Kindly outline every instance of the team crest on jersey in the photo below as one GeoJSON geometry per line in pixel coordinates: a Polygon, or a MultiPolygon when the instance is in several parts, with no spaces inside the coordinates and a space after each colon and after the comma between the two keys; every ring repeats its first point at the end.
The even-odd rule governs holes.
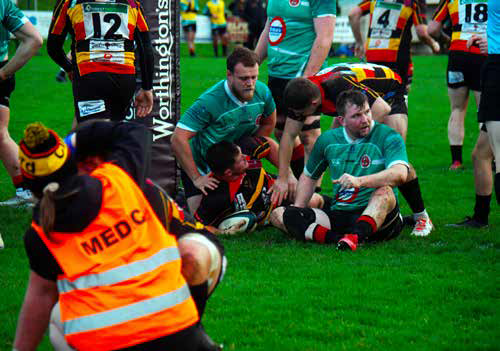
{"type": "Polygon", "coordinates": [[[349,189],[344,189],[340,191],[336,194],[336,201],[338,202],[349,203],[354,201],[357,197],[359,192],[359,188],[347,188],[349,189]]]}
{"type": "Polygon", "coordinates": [[[271,20],[270,24],[269,35],[269,41],[270,45],[274,46],[279,44],[284,38],[286,34],[286,25],[284,21],[281,17],[275,17],[271,20]]]}
{"type": "Polygon", "coordinates": [[[289,0],[289,3],[291,7],[298,7],[300,4],[300,0],[289,0]]]}
{"type": "Polygon", "coordinates": [[[362,156],[360,160],[360,164],[362,168],[368,168],[371,164],[371,160],[369,156],[365,154],[365,155],[362,156]]]}

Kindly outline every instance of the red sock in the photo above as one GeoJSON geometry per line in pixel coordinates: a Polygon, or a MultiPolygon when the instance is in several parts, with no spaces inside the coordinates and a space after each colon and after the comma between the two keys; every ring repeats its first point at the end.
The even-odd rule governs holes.
{"type": "Polygon", "coordinates": [[[14,186],[17,188],[21,187],[22,181],[23,183],[23,179],[22,175],[17,175],[13,177],[12,176],[12,181],[14,186]]]}

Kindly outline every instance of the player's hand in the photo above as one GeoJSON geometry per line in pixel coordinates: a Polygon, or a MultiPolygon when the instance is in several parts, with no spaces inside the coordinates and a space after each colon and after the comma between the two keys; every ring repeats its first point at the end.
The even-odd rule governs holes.
{"type": "Polygon", "coordinates": [[[337,179],[332,181],[333,184],[340,184],[341,188],[341,190],[345,189],[354,188],[358,188],[362,185],[359,178],[346,173],[344,173],[341,177],[337,179]]]}
{"type": "Polygon", "coordinates": [[[487,54],[488,52],[488,43],[486,38],[481,36],[476,35],[472,35],[467,42],[467,46],[468,50],[472,45],[475,45],[479,47],[481,53],[483,54],[487,54]]]}
{"type": "Polygon", "coordinates": [[[214,190],[218,187],[219,181],[215,178],[209,176],[209,175],[205,175],[197,178],[193,181],[194,185],[199,189],[201,190],[204,195],[207,195],[206,189],[214,190]]]}
{"type": "Polygon", "coordinates": [[[363,43],[355,43],[355,56],[361,59],[363,59],[365,56],[366,51],[365,44],[363,43]]]}
{"type": "Polygon", "coordinates": [[[153,94],[152,90],[144,90],[141,88],[135,97],[134,102],[134,106],[136,107],[137,111],[137,116],[141,118],[145,117],[151,112],[153,105],[153,94]]]}
{"type": "Polygon", "coordinates": [[[432,50],[434,54],[438,54],[439,53],[441,49],[440,45],[437,41],[433,40],[431,47],[432,50]]]}
{"type": "Polygon", "coordinates": [[[74,76],[74,71],[69,71],[71,72],[66,72],[68,78],[70,82],[73,82],[74,76]]]}
{"type": "Polygon", "coordinates": [[[292,202],[295,197],[295,192],[297,181],[295,177],[291,173],[288,178],[285,179],[278,177],[274,183],[268,191],[268,193],[271,193],[271,202],[274,207],[280,206],[283,200],[288,197],[292,202]]]}

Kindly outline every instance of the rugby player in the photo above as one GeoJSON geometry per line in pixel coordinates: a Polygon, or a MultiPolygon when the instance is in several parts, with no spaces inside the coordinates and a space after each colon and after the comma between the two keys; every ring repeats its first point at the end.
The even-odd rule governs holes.
{"type": "MultiPolygon", "coordinates": [[[[181,175],[190,212],[195,213],[201,200],[202,194],[207,194],[206,189],[215,189],[218,183],[217,179],[209,176],[210,170],[206,162],[205,154],[208,148],[212,145],[223,140],[235,141],[245,136],[264,136],[269,137],[274,128],[276,116],[275,105],[268,87],[257,80],[259,70],[258,59],[255,53],[248,49],[239,47],[227,58],[227,79],[221,81],[203,93],[183,115],[177,125],[171,138],[172,149],[181,167],[181,175]]],[[[273,163],[277,164],[277,158],[273,163]]]]}
{"type": "Polygon", "coordinates": [[[476,42],[482,53],[487,53],[488,57],[483,67],[481,79],[481,100],[479,106],[478,119],[481,124],[481,130],[473,152],[474,170],[476,197],[473,216],[453,226],[472,228],[483,228],[488,226],[492,193],[492,175],[491,163],[494,158],[496,167],[494,171],[494,186],[497,203],[500,204],[500,104],[499,97],[500,91],[500,2],[489,2],[488,10],[487,38],[476,36],[469,38],[468,46],[476,42]]]}
{"type": "Polygon", "coordinates": [[[425,0],[401,0],[389,1],[363,0],[349,12],[349,21],[356,41],[355,50],[356,57],[365,58],[367,62],[379,64],[390,68],[401,76],[406,95],[408,94],[412,80],[413,72],[413,65],[410,52],[412,36],[411,29],[413,25],[420,40],[431,48],[434,53],[439,53],[440,45],[428,35],[426,21],[426,7],[425,0]],[[368,35],[366,44],[361,32],[361,17],[370,14],[368,35]]]}
{"type": "MultiPolygon", "coordinates": [[[[280,139],[285,125],[286,111],[283,100],[283,93],[286,85],[291,79],[302,76],[306,77],[316,74],[326,63],[327,56],[332,44],[336,18],[336,0],[312,0],[308,1],[292,0],[269,0],[267,8],[268,19],[258,41],[255,51],[258,55],[261,63],[268,56],[268,85],[271,91],[277,107],[277,120],[275,132],[275,136],[280,139]]],[[[304,167],[304,147],[312,148],[313,143],[308,142],[309,139],[315,140],[319,135],[319,116],[310,116],[305,123],[300,135],[303,145],[297,138],[294,142],[294,149],[291,166],[296,177],[289,177],[294,186],[304,167]]],[[[309,148],[307,154],[311,153],[309,148]]]]}
{"type": "Polygon", "coordinates": [[[197,0],[181,0],[180,4],[181,10],[181,25],[183,29],[188,46],[189,53],[191,57],[196,56],[195,51],[195,41],[194,43],[197,28],[196,21],[197,13],[199,9],[197,0]]]}
{"type": "MultiPolygon", "coordinates": [[[[405,141],[407,129],[407,108],[404,98],[404,88],[400,77],[387,67],[373,64],[338,64],[324,70],[312,77],[292,80],[287,86],[284,96],[289,111],[284,133],[280,143],[279,154],[279,176],[274,186],[272,199],[273,203],[280,203],[293,189],[287,188],[288,171],[282,167],[288,163],[290,159],[292,143],[303,124],[306,117],[320,112],[332,116],[338,115],[335,101],[341,92],[352,89],[364,92],[367,96],[374,119],[388,125],[396,130],[405,141]]],[[[411,235],[422,236],[429,235],[433,227],[424,205],[417,176],[414,169],[410,166],[410,175],[405,183],[400,185],[401,192],[412,209],[416,223],[411,235]]]]}
{"type": "Polygon", "coordinates": [[[294,206],[280,207],[273,212],[273,220],[282,221],[286,231],[298,240],[337,245],[340,250],[356,250],[358,244],[392,239],[398,236],[402,228],[402,220],[393,188],[404,183],[410,172],[404,142],[400,135],[391,128],[373,121],[367,97],[359,91],[349,90],[341,93],[337,99],[338,118],[342,127],[326,131],[317,140],[303,173],[300,178],[294,206]],[[330,209],[317,209],[305,208],[313,193],[316,181],[320,176],[329,166],[333,187],[333,197],[330,209]]]}
{"type": "Polygon", "coordinates": [[[222,46],[222,52],[224,57],[227,56],[227,51],[229,40],[229,36],[227,32],[227,26],[225,8],[225,4],[224,0],[208,0],[202,12],[205,15],[209,16],[211,24],[212,41],[214,53],[215,56],[218,57],[218,42],[220,39],[222,46]]]}
{"type": "Polygon", "coordinates": [[[429,24],[429,33],[438,39],[441,35],[442,23],[449,17],[452,23],[452,36],[449,51],[447,73],[447,81],[451,112],[448,123],[448,133],[452,162],[449,168],[453,170],[463,169],[462,152],[464,137],[464,121],[467,109],[470,90],[474,94],[477,106],[479,107],[481,94],[480,87],[481,68],[486,59],[486,55],[481,53],[480,48],[476,45],[467,46],[467,41],[474,35],[485,36],[488,17],[488,0],[465,1],[441,0],[434,14],[433,19],[429,24]]]}
{"type": "Polygon", "coordinates": [[[55,7],[47,41],[48,54],[57,64],[67,72],[72,81],[76,122],[79,123],[88,119],[101,119],[122,120],[126,117],[136,89],[135,62],[135,50],[138,50],[141,73],[141,87],[135,97],[134,104],[137,109],[137,117],[144,117],[150,113],[153,105],[152,83],[154,63],[153,50],[148,27],[140,3],[135,0],[118,0],[111,2],[104,2],[97,0],[80,1],[66,0],[58,0],[55,7]],[[72,60],[69,60],[64,51],[64,43],[68,33],[72,39],[71,54],[72,60]]]}
{"type": "Polygon", "coordinates": [[[18,157],[18,146],[11,137],[9,133],[8,128],[10,117],[10,96],[15,87],[15,80],[14,73],[24,66],[39,49],[42,45],[43,40],[41,36],[28,19],[16,6],[12,1],[2,1],[0,4],[0,17],[1,21],[0,30],[0,158],[16,189],[16,195],[12,198],[0,203],[0,205],[9,206],[18,206],[27,203],[31,198],[31,193],[22,187],[22,179],[18,157]],[[13,57],[8,61],[8,50],[11,33],[19,41],[19,45],[13,57]]]}
{"type": "MultiPolygon", "coordinates": [[[[215,190],[210,190],[203,197],[195,216],[200,221],[208,225],[217,226],[223,218],[235,212],[243,210],[251,210],[256,216],[258,225],[266,225],[273,208],[268,191],[274,182],[274,176],[266,171],[261,163],[261,159],[267,156],[270,151],[269,141],[261,137],[247,137],[235,143],[223,141],[213,145],[208,149],[206,158],[214,177],[220,181],[219,185],[215,190]]],[[[325,200],[320,194],[313,194],[309,207],[323,207],[325,200]]]]}

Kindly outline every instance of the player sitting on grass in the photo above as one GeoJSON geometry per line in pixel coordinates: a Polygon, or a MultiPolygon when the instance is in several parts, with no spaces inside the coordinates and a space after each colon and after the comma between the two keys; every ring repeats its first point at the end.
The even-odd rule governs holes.
{"type": "Polygon", "coordinates": [[[404,183],[408,177],[409,167],[404,142],[400,135],[390,127],[373,121],[367,97],[359,91],[350,90],[340,94],[337,100],[338,117],[342,127],[326,131],[317,140],[299,182],[294,206],[276,208],[271,217],[272,224],[285,229],[298,240],[313,241],[328,244],[336,244],[340,250],[355,250],[359,243],[388,240],[398,236],[402,228],[402,221],[396,197],[392,188],[404,183]],[[313,193],[316,181],[323,173],[329,166],[333,185],[333,200],[330,208],[317,209],[305,208],[313,193]]]}
{"type": "MultiPolygon", "coordinates": [[[[213,173],[211,175],[219,180],[219,186],[215,189],[207,191],[207,195],[203,196],[195,217],[203,223],[211,225],[218,225],[222,219],[235,212],[248,209],[256,215],[258,224],[263,225],[267,223],[271,212],[275,208],[271,205],[269,190],[274,181],[274,176],[266,172],[260,160],[270,152],[272,141],[263,137],[247,137],[234,143],[225,141],[212,145],[207,151],[206,157],[207,162],[213,173]]],[[[325,201],[322,195],[313,194],[309,205],[313,207],[322,207],[325,201]]]]}

